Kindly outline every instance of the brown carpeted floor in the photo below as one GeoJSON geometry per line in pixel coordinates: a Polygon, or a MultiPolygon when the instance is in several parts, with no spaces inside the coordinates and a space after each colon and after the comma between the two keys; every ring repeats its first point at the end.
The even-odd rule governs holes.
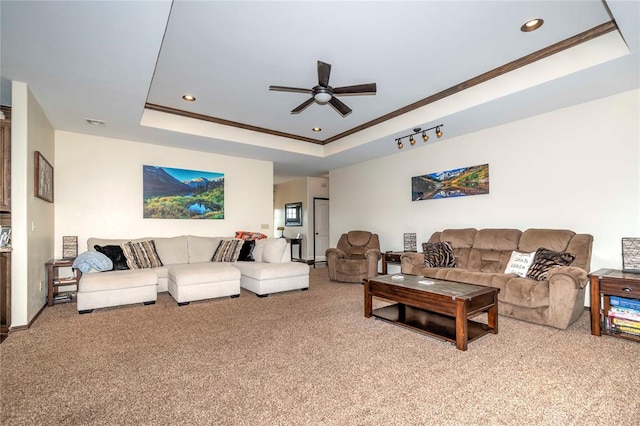
{"type": "Polygon", "coordinates": [[[639,425],[640,344],[615,338],[590,336],[588,312],[567,330],[559,330],[501,317],[499,335],[488,335],[470,344],[467,352],[458,351],[452,345],[363,315],[363,286],[328,282],[326,268],[312,269],[310,291],[275,294],[263,299],[243,290],[241,298],[204,301],[179,308],[168,294],[160,294],[156,305],[138,305],[96,311],[88,315],[78,315],[72,303],[46,308],[30,330],[14,333],[0,345],[1,403],[0,422],[9,425],[36,424],[156,424],[285,425],[421,425],[639,425]]]}

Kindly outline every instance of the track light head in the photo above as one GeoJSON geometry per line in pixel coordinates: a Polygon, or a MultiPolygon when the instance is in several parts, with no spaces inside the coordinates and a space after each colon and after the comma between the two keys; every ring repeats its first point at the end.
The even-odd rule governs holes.
{"type": "Polygon", "coordinates": [[[441,130],[442,124],[424,129],[417,127],[413,129],[413,133],[398,137],[395,140],[399,149],[402,149],[404,147],[403,143],[403,139],[407,138],[411,146],[414,146],[416,143],[415,135],[420,135],[425,143],[429,141],[429,137],[428,132],[435,129],[435,135],[439,138],[443,137],[443,133],[441,130]]]}

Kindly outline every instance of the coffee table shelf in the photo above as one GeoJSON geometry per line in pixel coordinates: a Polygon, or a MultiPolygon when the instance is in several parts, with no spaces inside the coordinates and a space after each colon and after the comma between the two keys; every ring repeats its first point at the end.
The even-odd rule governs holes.
{"type": "MultiPolygon", "coordinates": [[[[400,304],[393,304],[372,311],[372,315],[378,318],[402,327],[448,341],[456,345],[456,318],[400,304]]],[[[493,329],[486,324],[471,320],[467,320],[468,334],[467,342],[471,342],[480,337],[493,332],[493,329]]]]}
{"type": "Polygon", "coordinates": [[[364,280],[364,317],[373,316],[421,333],[455,343],[457,350],[467,350],[467,343],[489,333],[498,334],[498,288],[486,287],[451,281],[439,280],[425,280],[424,277],[408,275],[384,275],[364,280]],[[373,310],[373,296],[397,303],[373,310]],[[487,312],[487,325],[470,319],[484,312],[487,312]]]}

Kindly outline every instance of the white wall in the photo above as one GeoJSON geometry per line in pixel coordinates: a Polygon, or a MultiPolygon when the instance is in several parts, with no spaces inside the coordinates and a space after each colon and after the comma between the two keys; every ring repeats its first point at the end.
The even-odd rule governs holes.
{"type": "Polygon", "coordinates": [[[12,130],[11,134],[12,154],[11,182],[12,202],[12,245],[11,328],[26,326],[46,303],[47,288],[45,264],[54,255],[54,205],[34,196],[34,152],[39,150],[54,167],[54,201],[59,191],[55,184],[54,130],[34,97],[25,83],[13,81],[12,86],[12,130]]]}
{"type": "MultiPolygon", "coordinates": [[[[287,226],[285,227],[284,236],[289,238],[296,237],[299,232],[303,238],[306,238],[308,222],[308,217],[305,215],[308,209],[308,205],[306,201],[307,197],[307,187],[306,178],[301,178],[274,185],[274,204],[273,208],[274,222],[274,228],[281,226],[285,226],[284,209],[285,203],[291,203],[302,202],[302,226],[287,226]]],[[[279,231],[274,234],[279,237],[279,231]]],[[[293,256],[297,256],[296,251],[293,256]]]]}
{"type": "Polygon", "coordinates": [[[57,256],[61,255],[63,235],[78,235],[79,253],[87,250],[86,242],[89,237],[120,238],[155,237],[186,235],[233,236],[236,230],[259,231],[273,237],[272,223],[273,219],[273,164],[269,162],[219,155],[116,139],[60,131],[56,131],[56,198],[55,249],[57,256]],[[221,220],[157,219],[143,219],[142,178],[142,165],[150,165],[225,173],[225,218],[221,220]]]}
{"type": "MultiPolygon", "coordinates": [[[[284,232],[284,237],[296,237],[299,232],[302,238],[301,251],[301,257],[304,259],[313,259],[313,227],[314,223],[313,210],[313,197],[320,197],[329,198],[329,178],[306,177],[304,178],[296,179],[275,185],[274,190],[274,228],[280,226],[284,226],[284,204],[289,203],[302,202],[302,226],[287,226],[284,232]]],[[[294,257],[297,256],[297,246],[294,250],[294,257]]],[[[279,237],[279,232],[275,234],[279,237]]]]}
{"type": "Polygon", "coordinates": [[[382,250],[403,250],[403,232],[416,232],[419,246],[436,230],[464,227],[561,228],[594,235],[594,242],[591,269],[621,267],[621,237],[640,236],[640,90],[625,93],[451,139],[445,137],[437,142],[405,149],[391,156],[331,171],[331,245],[335,246],[340,234],[351,229],[365,229],[379,233],[382,250]],[[411,202],[411,177],[461,167],[478,165],[489,163],[490,194],[455,198],[411,202]]]}

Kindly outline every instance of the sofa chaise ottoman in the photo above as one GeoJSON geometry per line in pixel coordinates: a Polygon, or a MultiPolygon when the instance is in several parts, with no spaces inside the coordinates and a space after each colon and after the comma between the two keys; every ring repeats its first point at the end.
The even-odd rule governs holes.
{"type": "Polygon", "coordinates": [[[255,261],[239,261],[232,264],[241,271],[240,286],[260,297],[265,297],[272,293],[296,290],[307,290],[309,286],[309,277],[310,267],[305,263],[291,261],[290,243],[283,238],[256,240],[252,256],[255,261]]]}
{"type": "Polygon", "coordinates": [[[240,296],[240,271],[230,264],[218,262],[207,262],[204,263],[173,265],[168,269],[168,291],[178,304],[182,306],[194,301],[229,296],[233,298],[240,296]]]}
{"type": "Polygon", "coordinates": [[[141,303],[146,305],[155,303],[157,299],[157,291],[158,277],[156,273],[148,268],[141,270],[120,270],[104,275],[96,273],[83,274],[81,278],[82,285],[77,291],[77,309],[80,314],[91,313],[93,309],[114,306],[141,303]]]}

